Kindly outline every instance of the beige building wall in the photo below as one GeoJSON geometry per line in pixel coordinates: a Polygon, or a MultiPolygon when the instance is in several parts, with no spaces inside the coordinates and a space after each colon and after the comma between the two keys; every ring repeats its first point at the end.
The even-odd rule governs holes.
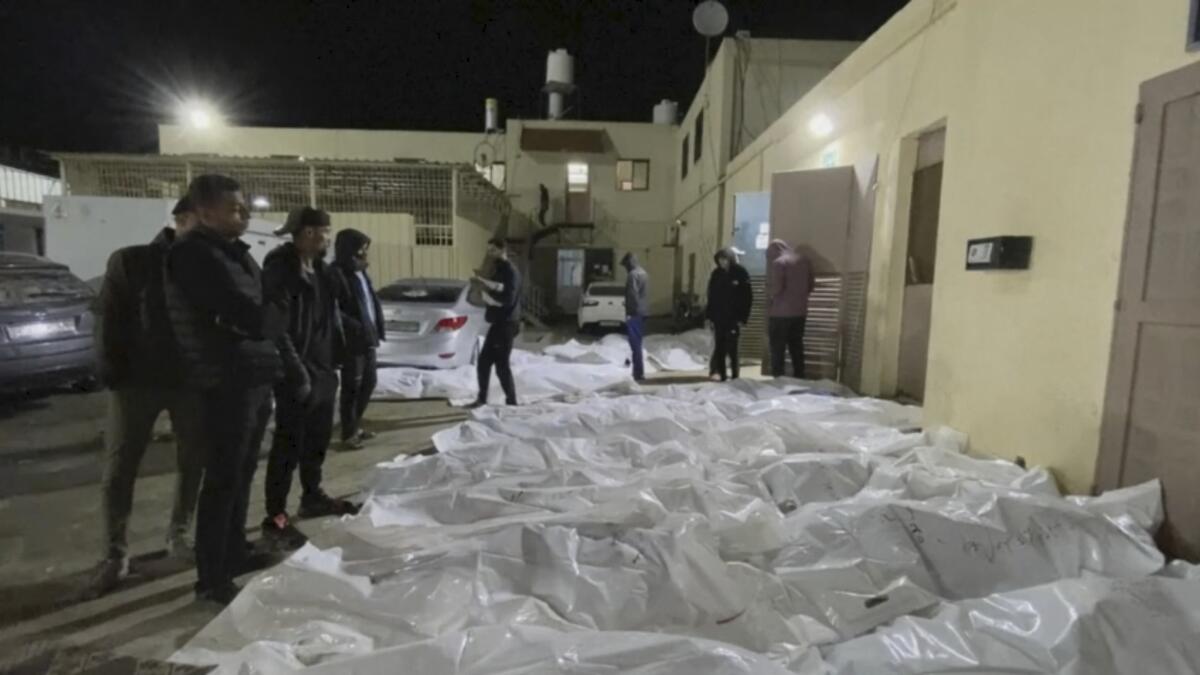
{"type": "MultiPolygon", "coordinates": [[[[536,221],[539,202],[539,184],[544,184],[551,194],[552,208],[546,219],[550,225],[563,219],[563,201],[567,178],[567,165],[572,162],[588,163],[591,195],[595,204],[596,229],[592,240],[596,247],[613,248],[616,262],[627,252],[633,252],[641,261],[651,279],[650,305],[652,314],[667,314],[671,311],[674,270],[674,250],[667,247],[675,194],[675,126],[643,123],[569,121],[508,120],[506,139],[496,145],[498,155],[506,162],[507,192],[516,210],[536,221]],[[604,130],[611,146],[605,154],[527,152],[520,149],[521,134],[526,128],[583,129],[604,130]],[[616,162],[621,159],[644,159],[650,162],[649,189],[645,191],[621,191],[617,189],[616,162]]],[[[622,281],[624,273],[617,267],[617,279],[622,281]]]]}
{"type": "Polygon", "coordinates": [[[179,125],[163,124],[158,127],[160,155],[183,155],[192,154],[243,157],[270,157],[274,156],[330,159],[392,161],[397,159],[473,164],[475,149],[484,139],[484,133],[374,130],[216,126],[206,129],[200,129],[179,125]]]}
{"type": "Polygon", "coordinates": [[[1052,468],[1071,491],[1087,491],[1092,483],[1107,368],[1134,135],[1134,114],[1140,82],[1200,58],[1185,51],[1186,2],[1147,0],[1139,3],[1025,0],[914,0],[730,164],[731,187],[767,189],[773,171],[818,167],[829,160],[861,167],[880,157],[864,362],[864,386],[868,393],[888,395],[895,390],[911,173],[919,133],[946,125],[947,139],[926,396],[926,423],[951,425],[970,434],[972,449],[1010,457],[1021,455],[1052,468]],[[964,258],[967,239],[1004,234],[1034,236],[1032,269],[1018,272],[965,272],[964,258]],[[819,112],[830,116],[836,126],[832,137],[818,140],[808,130],[808,121],[819,112]]]}

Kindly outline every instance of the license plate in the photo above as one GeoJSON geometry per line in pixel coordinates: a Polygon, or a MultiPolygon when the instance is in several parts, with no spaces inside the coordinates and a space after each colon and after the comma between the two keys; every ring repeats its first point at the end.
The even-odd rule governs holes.
{"type": "Polygon", "coordinates": [[[56,337],[66,334],[75,333],[75,319],[62,319],[60,320],[33,322],[9,326],[7,330],[12,340],[19,341],[36,340],[56,337]]]}
{"type": "Polygon", "coordinates": [[[411,321],[389,321],[386,325],[388,329],[398,332],[411,333],[415,333],[419,331],[420,323],[411,321]]]}

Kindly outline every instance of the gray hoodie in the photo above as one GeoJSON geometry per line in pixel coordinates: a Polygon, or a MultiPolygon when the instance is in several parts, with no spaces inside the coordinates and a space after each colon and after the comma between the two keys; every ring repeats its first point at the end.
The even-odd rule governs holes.
{"type": "Polygon", "coordinates": [[[648,276],[645,270],[640,266],[636,257],[631,253],[627,253],[621,260],[621,264],[627,271],[627,275],[625,291],[625,314],[630,317],[644,317],[648,315],[648,276]]]}
{"type": "Polygon", "coordinates": [[[769,243],[766,255],[768,265],[767,272],[767,308],[769,317],[782,318],[800,317],[808,314],[809,297],[815,285],[815,280],[811,261],[801,252],[793,250],[784,240],[776,239],[769,243]]]}

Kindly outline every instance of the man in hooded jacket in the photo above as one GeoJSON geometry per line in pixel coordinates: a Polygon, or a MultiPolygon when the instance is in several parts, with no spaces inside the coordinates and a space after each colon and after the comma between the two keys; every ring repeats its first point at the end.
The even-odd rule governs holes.
{"type": "Polygon", "coordinates": [[[815,280],[811,260],[801,252],[793,250],[791,246],[782,240],[776,239],[769,244],[767,251],[767,296],[768,332],[771,375],[778,378],[785,374],[785,351],[790,352],[795,378],[804,378],[804,334],[810,297],[815,284],[815,280]]]}
{"type": "Polygon", "coordinates": [[[304,207],[291,211],[285,224],[274,232],[277,236],[290,235],[292,240],[268,252],[263,265],[264,299],[287,307],[287,329],[275,341],[283,363],[284,379],[275,385],[275,432],[268,460],[265,484],[266,517],[262,524],[263,539],[275,549],[292,550],[299,548],[308,540],[293,524],[286,507],[293,474],[298,466],[302,491],[299,516],[305,518],[356,513],[354,504],[330,497],[322,488],[322,469],[332,432],[338,378],[335,364],[344,338],[339,312],[324,259],[330,228],[330,215],[322,210],[304,207]]]}
{"type": "Polygon", "coordinates": [[[706,316],[714,331],[714,349],[710,364],[710,376],[718,376],[722,382],[727,380],[726,361],[729,360],[729,374],[736,380],[739,376],[738,342],[741,328],[748,322],[753,298],[749,275],[746,269],[737,262],[736,252],[730,247],[720,251],[713,257],[717,266],[711,274],[708,286],[706,316]]]}
{"type": "Polygon", "coordinates": [[[338,232],[335,239],[335,259],[329,270],[333,291],[340,307],[345,339],[342,357],[340,406],[341,438],[345,449],[360,449],[374,434],[361,428],[361,421],[377,383],[377,369],[376,349],[385,338],[384,322],[382,308],[367,272],[367,255],[371,242],[370,238],[362,232],[348,228],[338,232]]]}
{"type": "Polygon", "coordinates": [[[648,276],[633,253],[627,253],[621,260],[621,264],[627,271],[625,294],[625,309],[627,334],[632,354],[632,368],[634,381],[641,382],[645,379],[642,343],[644,335],[644,324],[648,311],[648,276]]]}

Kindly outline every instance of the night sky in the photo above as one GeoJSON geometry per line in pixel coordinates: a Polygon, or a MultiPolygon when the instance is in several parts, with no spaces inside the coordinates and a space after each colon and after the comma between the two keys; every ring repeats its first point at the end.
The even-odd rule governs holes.
{"type": "MultiPolygon", "coordinates": [[[[336,2],[189,0],[0,0],[0,144],[52,150],[156,152],[155,123],[173,119],[178,96],[201,96],[216,101],[233,124],[481,131],[484,97],[500,98],[503,116],[542,117],[545,103],[540,93],[548,50],[565,46],[576,58],[576,83],[582,88],[572,117],[648,122],[655,101],[670,97],[686,108],[703,74],[704,42],[691,25],[692,0],[411,0],[336,2]]],[[[731,16],[728,34],[747,29],[756,37],[864,39],[905,4],[906,0],[724,0],[731,16]]]]}

